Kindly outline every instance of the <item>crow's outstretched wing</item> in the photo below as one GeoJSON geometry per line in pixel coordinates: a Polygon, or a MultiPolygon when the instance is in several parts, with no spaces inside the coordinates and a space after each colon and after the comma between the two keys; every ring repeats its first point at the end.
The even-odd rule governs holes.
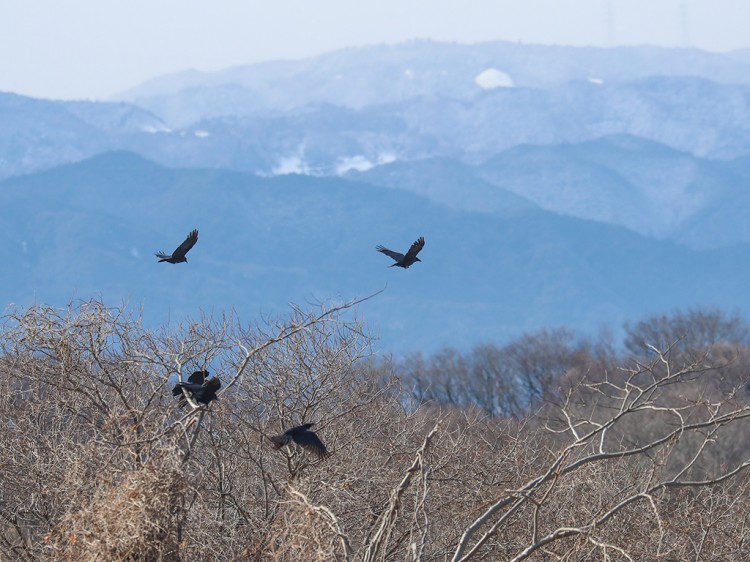
{"type": "Polygon", "coordinates": [[[204,389],[209,390],[214,393],[218,392],[221,387],[221,383],[218,377],[214,377],[207,380],[206,381],[203,386],[204,389]]]}
{"type": "Polygon", "coordinates": [[[204,370],[193,372],[189,377],[187,383],[182,382],[178,382],[175,386],[172,391],[173,396],[178,396],[182,395],[182,385],[189,389],[186,385],[188,384],[199,385],[197,386],[203,385],[207,378],[208,378],[209,372],[204,370]]]}
{"type": "MultiPolygon", "coordinates": [[[[190,392],[195,401],[206,405],[217,398],[216,394],[221,387],[220,381],[216,376],[201,384],[194,382],[179,382],[174,388],[172,392],[174,396],[182,395],[183,389],[190,392]]],[[[203,372],[197,372],[192,374],[190,379],[197,379],[197,373],[203,372]]],[[[184,406],[183,399],[180,399],[180,407],[184,406]]]]}
{"type": "Polygon", "coordinates": [[[206,405],[217,398],[216,394],[221,387],[221,383],[217,376],[207,380],[203,385],[199,385],[195,391],[191,389],[196,400],[197,401],[206,405]]]}
{"type": "Polygon", "coordinates": [[[376,250],[390,257],[398,262],[402,261],[405,257],[403,254],[390,250],[386,248],[381,245],[376,246],[376,250]]]}
{"type": "Polygon", "coordinates": [[[176,397],[182,395],[181,383],[178,382],[173,388],[172,391],[172,395],[176,397]]]}
{"type": "Polygon", "coordinates": [[[176,248],[172,254],[171,258],[177,260],[185,257],[186,253],[195,245],[198,240],[198,231],[199,230],[195,229],[189,233],[185,240],[182,244],[176,248]]]}
{"type": "Polygon", "coordinates": [[[278,449],[287,444],[291,441],[291,437],[285,433],[283,434],[270,436],[269,438],[274,445],[275,448],[278,449]]]}
{"type": "Polygon", "coordinates": [[[178,382],[174,387],[172,391],[172,395],[179,398],[178,407],[183,409],[188,403],[184,393],[183,388],[196,400],[196,395],[195,391],[203,386],[200,384],[189,382],[178,382]]]}
{"type": "Polygon", "coordinates": [[[317,435],[308,429],[315,423],[308,423],[288,429],[280,435],[269,436],[271,441],[277,449],[289,444],[293,441],[300,446],[319,457],[325,457],[328,453],[326,447],[317,435]]]}
{"type": "Polygon", "coordinates": [[[304,430],[293,433],[292,437],[295,442],[312,453],[319,457],[323,457],[327,455],[327,449],[315,432],[308,430],[304,430]]]}
{"type": "Polygon", "coordinates": [[[176,387],[177,389],[182,388],[191,392],[194,394],[203,387],[203,384],[188,382],[182,382],[178,383],[176,387]]]}
{"type": "Polygon", "coordinates": [[[412,244],[405,257],[405,261],[409,262],[413,262],[416,258],[417,254],[421,251],[425,244],[424,237],[420,237],[412,244]]]}

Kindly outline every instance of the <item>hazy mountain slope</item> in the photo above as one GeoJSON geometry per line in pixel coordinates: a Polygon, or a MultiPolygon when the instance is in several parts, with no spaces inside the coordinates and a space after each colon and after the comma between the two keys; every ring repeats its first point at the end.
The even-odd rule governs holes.
{"type": "MultiPolygon", "coordinates": [[[[519,146],[494,157],[478,168],[478,176],[529,199],[546,209],[569,215],[626,226],[643,234],[661,237],[672,237],[692,217],[723,201],[733,201],[746,210],[736,199],[737,194],[746,190],[747,181],[727,163],[703,160],[646,140],[628,136],[613,136],[583,143],[548,146],[519,146]]],[[[721,246],[722,242],[707,233],[699,247],[721,246]]],[[[750,239],[738,236],[734,242],[750,239]]]]}
{"type": "Polygon", "coordinates": [[[548,210],[625,226],[643,234],[672,238],[700,249],[750,241],[744,218],[747,177],[738,159],[726,162],[696,157],[702,152],[724,156],[750,152],[750,89],[685,78],[660,78],[611,86],[586,83],[569,84],[554,91],[516,88],[488,92],[471,101],[425,98],[402,103],[355,109],[327,105],[255,117],[228,117],[204,121],[190,128],[170,131],[158,118],[129,104],[47,101],[0,94],[0,114],[5,117],[0,134],[0,177],[31,171],[116,148],[131,150],[167,166],[222,168],[273,175],[293,172],[317,175],[339,175],[355,170],[366,171],[366,181],[422,193],[435,202],[483,212],[501,211],[519,204],[508,192],[522,196],[548,210]],[[601,136],[607,131],[641,131],[645,137],[623,134],[601,136]],[[653,136],[684,146],[678,149],[653,141],[653,136]],[[489,159],[476,173],[471,165],[489,159]]]}
{"type": "Polygon", "coordinates": [[[726,54],[731,58],[743,64],[750,65],[750,48],[746,48],[742,49],[737,49],[730,52],[726,54]]]}
{"type": "Polygon", "coordinates": [[[598,48],[528,45],[500,41],[470,45],[420,41],[393,45],[379,45],[341,50],[304,60],[267,62],[212,72],[189,71],[155,78],[116,97],[133,102],[151,110],[177,125],[184,125],[205,118],[231,114],[251,114],[267,110],[286,110],[311,104],[326,103],[357,108],[380,103],[397,103],[414,97],[433,96],[469,100],[482,89],[475,80],[484,70],[493,69],[506,75],[510,83],[520,87],[551,88],[573,80],[593,79],[614,82],[634,80],[653,75],[676,76],[699,76],[716,82],[750,84],[750,67],[741,57],[690,49],[671,49],[645,46],[613,48],[598,48]]]}
{"type": "Polygon", "coordinates": [[[61,102],[38,99],[0,92],[0,178],[21,174],[85,158],[116,147],[132,134],[168,130],[163,122],[148,112],[131,104],[90,102],[61,102]]]}
{"type": "Polygon", "coordinates": [[[747,246],[728,252],[695,252],[673,244],[645,239],[621,228],[569,218],[531,209],[502,218],[447,208],[405,191],[328,178],[293,176],[266,179],[229,172],[165,169],[127,153],[111,153],[77,164],[0,182],[1,230],[5,240],[0,256],[7,272],[0,282],[6,300],[25,304],[33,300],[55,304],[100,293],[109,303],[124,298],[136,304],[144,303],[147,321],[181,320],[186,314],[235,308],[246,320],[285,311],[288,302],[361,296],[387,286],[386,292],[362,307],[362,314],[390,350],[430,350],[444,344],[463,345],[513,335],[523,330],[560,323],[589,331],[649,312],[683,305],[706,304],[744,308],[750,255],[747,246]],[[428,240],[420,262],[407,271],[388,267],[390,260],[373,249],[379,243],[402,251],[420,234],[428,240]],[[200,228],[200,240],[183,265],[156,264],[154,250],[171,251],[192,228],[200,228]]]}
{"type": "Polygon", "coordinates": [[[645,227],[650,229],[653,211],[646,200],[636,187],[624,177],[605,165],[588,159],[585,150],[577,151],[578,145],[531,146],[525,145],[504,152],[476,169],[479,177],[527,198],[545,209],[568,215],[623,225],[637,231],[645,227]]]}
{"type": "MultiPolygon", "coordinates": [[[[656,78],[634,82],[598,85],[585,82],[572,83],[550,90],[520,88],[500,89],[482,93],[469,101],[431,96],[391,104],[375,105],[356,110],[324,105],[286,113],[251,117],[225,117],[201,121],[186,131],[188,138],[199,130],[211,135],[198,140],[209,154],[218,146],[226,146],[221,152],[232,168],[251,170],[243,165],[242,153],[249,145],[262,156],[263,166],[255,171],[271,173],[287,160],[299,162],[300,170],[308,169],[322,174],[338,174],[342,162],[355,157],[373,164],[385,159],[412,160],[438,156],[473,163],[478,163],[519,144],[544,144],[575,143],[615,134],[638,136],[702,157],[729,159],[750,153],[750,87],[723,85],[692,78],[656,78]]],[[[175,134],[160,140],[165,150],[186,139],[175,134]]],[[[164,162],[160,154],[146,154],[164,162]]]]}
{"type": "Polygon", "coordinates": [[[529,199],[480,179],[477,169],[453,160],[432,158],[423,160],[385,164],[362,172],[354,171],[346,175],[347,179],[410,191],[435,202],[452,208],[504,216],[526,211],[536,207],[529,199]]]}
{"type": "Polygon", "coordinates": [[[350,172],[346,177],[379,185],[404,189],[420,194],[436,202],[462,209],[504,216],[535,205],[547,210],[570,216],[624,226],[643,235],[673,239],[697,249],[715,248],[750,241],[750,235],[745,218],[750,211],[747,195],[750,176],[750,159],[739,159],[728,162],[702,159],[641,138],[624,135],[615,135],[581,143],[543,146],[522,145],[503,152],[479,166],[471,166],[450,160],[436,158],[382,165],[363,172],[350,172]]]}
{"type": "Polygon", "coordinates": [[[489,158],[501,150],[520,144],[553,144],[565,142],[579,142],[613,134],[627,134],[643,137],[699,156],[729,158],[747,154],[750,150],[750,87],[718,84],[695,78],[673,78],[656,77],[624,83],[593,84],[588,82],[572,82],[554,89],[539,90],[519,88],[490,90],[469,101],[434,99],[413,100],[385,110],[386,114],[396,114],[404,120],[409,128],[434,138],[435,145],[443,149],[432,153],[473,161],[489,158]]]}
{"type": "Polygon", "coordinates": [[[106,135],[69,112],[61,104],[19,96],[12,94],[0,93],[0,120],[3,124],[0,128],[0,177],[28,172],[37,168],[39,162],[43,162],[46,167],[80,159],[95,154],[106,142],[106,135]]]}
{"type": "Polygon", "coordinates": [[[713,198],[709,204],[702,207],[698,212],[683,223],[673,235],[674,238],[694,247],[700,248],[720,246],[729,246],[742,242],[750,242],[750,187],[750,156],[723,163],[721,167],[722,175],[725,179],[724,186],[728,186],[732,189],[725,191],[723,196],[713,198]]]}

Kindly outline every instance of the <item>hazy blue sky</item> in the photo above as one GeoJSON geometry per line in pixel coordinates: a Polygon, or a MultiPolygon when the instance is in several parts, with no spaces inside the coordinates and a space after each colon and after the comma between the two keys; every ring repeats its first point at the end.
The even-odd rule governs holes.
{"type": "Polygon", "coordinates": [[[209,70],[279,58],[301,58],[348,46],[426,38],[470,43],[500,39],[533,43],[578,45],[651,44],[670,46],[690,46],[721,51],[750,46],[750,0],[263,0],[2,0],[0,7],[0,90],[41,97],[102,99],[155,76],[189,68],[209,70]]]}

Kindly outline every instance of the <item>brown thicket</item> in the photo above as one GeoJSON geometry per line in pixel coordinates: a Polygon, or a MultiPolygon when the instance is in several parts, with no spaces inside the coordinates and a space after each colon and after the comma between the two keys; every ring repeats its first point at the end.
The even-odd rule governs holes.
{"type": "Polygon", "coordinates": [[[390,361],[375,356],[370,338],[352,313],[353,302],[314,312],[295,310],[285,320],[247,327],[233,317],[208,318],[150,332],[135,314],[92,301],[60,310],[37,306],[6,315],[0,337],[0,560],[255,560],[260,561],[525,560],[750,560],[750,461],[748,385],[750,354],[742,320],[713,311],[647,319],[627,329],[627,356],[603,339],[592,343],[561,329],[528,334],[503,346],[483,345],[468,353],[446,350],[433,356],[390,361]],[[177,379],[204,367],[222,378],[221,397],[208,407],[179,409],[170,391],[177,379]],[[266,436],[310,420],[332,454],[318,459],[296,446],[273,450],[266,436]]]}

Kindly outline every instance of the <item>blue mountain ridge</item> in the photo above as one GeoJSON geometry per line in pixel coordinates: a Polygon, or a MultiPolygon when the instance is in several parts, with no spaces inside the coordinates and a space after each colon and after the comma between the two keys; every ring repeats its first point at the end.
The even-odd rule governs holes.
{"type": "MultiPolygon", "coordinates": [[[[356,161],[371,166],[386,162],[442,157],[476,165],[520,144],[549,145],[589,141],[610,135],[623,134],[647,139],[702,158],[734,159],[750,154],[750,85],[718,83],[692,76],[655,76],[633,80],[597,83],[579,79],[544,89],[520,87],[483,90],[472,82],[474,94],[466,99],[453,98],[440,90],[390,102],[382,100],[356,108],[318,101],[286,110],[257,108],[252,114],[243,113],[240,101],[230,103],[220,115],[207,116],[180,127],[166,124],[163,117],[127,103],[73,102],[38,100],[0,93],[0,178],[29,173],[110,150],[130,150],[166,166],[225,168],[247,172],[269,174],[295,170],[321,175],[339,175],[356,161]]],[[[366,91],[379,77],[371,76],[358,86],[366,91]]],[[[169,103],[176,112],[187,106],[178,98],[169,103]]]]}
{"type": "Polygon", "coordinates": [[[646,238],[620,227],[563,216],[525,204],[498,215],[451,208],[407,191],[341,179],[291,175],[268,178],[221,170],[165,168],[129,152],[111,152],[80,162],[0,182],[0,232],[6,242],[0,251],[4,272],[0,285],[5,302],[25,305],[35,301],[60,306],[71,300],[99,296],[112,305],[124,300],[143,309],[148,325],[234,309],[245,322],[286,313],[289,303],[335,302],[387,290],[358,309],[373,333],[380,338],[379,349],[392,352],[431,351],[445,345],[464,347],[487,341],[499,341],[539,327],[564,325],[587,333],[647,314],[685,306],[706,305],[745,310],[750,269],[750,247],[744,244],[711,251],[695,251],[671,242],[646,238]],[[377,243],[403,252],[421,234],[427,239],[422,261],[408,270],[388,267],[392,261],[373,249],[377,243]],[[156,264],[155,250],[172,251],[192,228],[200,229],[200,240],[182,265],[156,264]]]}

